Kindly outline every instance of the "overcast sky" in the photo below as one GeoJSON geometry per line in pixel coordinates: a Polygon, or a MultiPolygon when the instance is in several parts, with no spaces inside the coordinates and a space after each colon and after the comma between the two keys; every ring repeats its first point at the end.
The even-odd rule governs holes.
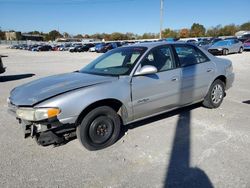
{"type": "MultiPolygon", "coordinates": [[[[120,32],[131,32],[139,34],[147,32],[159,32],[160,18],[160,0],[0,0],[0,26],[2,30],[8,30],[12,29],[26,32],[36,30],[46,32],[55,29],[61,32],[68,32],[71,34],[89,34],[107,32],[105,33],[120,32]]],[[[250,20],[250,0],[233,1],[229,0],[164,0],[164,28],[179,29],[191,26],[194,22],[203,24],[207,28],[220,24],[224,25],[233,23],[237,24],[241,24],[250,20]]]]}

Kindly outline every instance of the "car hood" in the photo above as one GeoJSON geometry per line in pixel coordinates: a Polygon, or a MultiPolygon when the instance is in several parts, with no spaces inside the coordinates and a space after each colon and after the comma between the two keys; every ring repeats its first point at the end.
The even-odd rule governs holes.
{"type": "Polygon", "coordinates": [[[69,73],[52,76],[47,77],[36,80],[20,86],[15,88],[11,91],[10,98],[11,103],[17,106],[32,106],[40,102],[57,95],[77,89],[106,82],[110,82],[118,79],[117,77],[103,76],[75,72],[69,73]]]}

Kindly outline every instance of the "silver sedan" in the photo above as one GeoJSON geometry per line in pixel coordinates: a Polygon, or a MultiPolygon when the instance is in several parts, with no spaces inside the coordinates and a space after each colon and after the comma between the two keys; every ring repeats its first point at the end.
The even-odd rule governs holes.
{"type": "Polygon", "coordinates": [[[58,75],[48,77],[33,81],[13,89],[8,99],[9,109],[17,118],[24,128],[25,136],[32,136],[43,146],[51,144],[59,144],[68,139],[76,133],[77,137],[82,145],[91,150],[101,149],[112,145],[119,137],[121,126],[178,108],[196,103],[202,102],[205,107],[212,108],[216,108],[220,106],[225,96],[225,90],[231,87],[234,79],[234,74],[232,71],[232,63],[228,60],[217,58],[204,50],[191,44],[156,42],[154,43],[145,43],[118,48],[104,54],[79,71],[58,75]]]}
{"type": "Polygon", "coordinates": [[[222,40],[215,43],[210,47],[208,49],[209,52],[215,55],[219,54],[222,55],[227,55],[231,53],[242,53],[244,49],[243,43],[237,39],[228,39],[226,40],[222,40]]]}

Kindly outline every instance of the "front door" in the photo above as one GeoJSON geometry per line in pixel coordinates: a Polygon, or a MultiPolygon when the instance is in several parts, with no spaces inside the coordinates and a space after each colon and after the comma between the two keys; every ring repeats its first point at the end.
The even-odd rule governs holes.
{"type": "Polygon", "coordinates": [[[139,76],[134,76],[131,83],[132,91],[132,100],[134,116],[134,119],[138,119],[142,117],[149,116],[172,108],[178,105],[180,85],[180,69],[178,69],[175,63],[174,57],[170,46],[166,45],[152,49],[146,56],[138,68],[140,68],[146,65],[151,65],[157,68],[158,72],[154,74],[139,76]]]}

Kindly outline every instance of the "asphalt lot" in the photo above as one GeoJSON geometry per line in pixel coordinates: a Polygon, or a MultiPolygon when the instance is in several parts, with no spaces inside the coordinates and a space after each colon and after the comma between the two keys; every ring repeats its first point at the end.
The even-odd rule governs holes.
{"type": "Polygon", "coordinates": [[[0,45],[0,54],[10,56],[2,60],[8,71],[0,75],[0,187],[112,187],[208,187],[237,188],[250,187],[250,106],[242,101],[250,101],[250,51],[242,54],[234,54],[223,57],[232,60],[236,77],[233,88],[228,91],[223,103],[219,109],[212,110],[196,105],[152,118],[129,126],[124,131],[125,133],[116,144],[103,150],[91,152],[85,149],[79,144],[78,140],[74,140],[62,146],[56,147],[51,146],[47,147],[38,146],[32,138],[24,139],[21,128],[13,117],[7,113],[6,99],[11,89],[23,83],[45,76],[78,70],[100,54],[93,53],[46,52],[33,52],[7,49],[0,45]]]}

